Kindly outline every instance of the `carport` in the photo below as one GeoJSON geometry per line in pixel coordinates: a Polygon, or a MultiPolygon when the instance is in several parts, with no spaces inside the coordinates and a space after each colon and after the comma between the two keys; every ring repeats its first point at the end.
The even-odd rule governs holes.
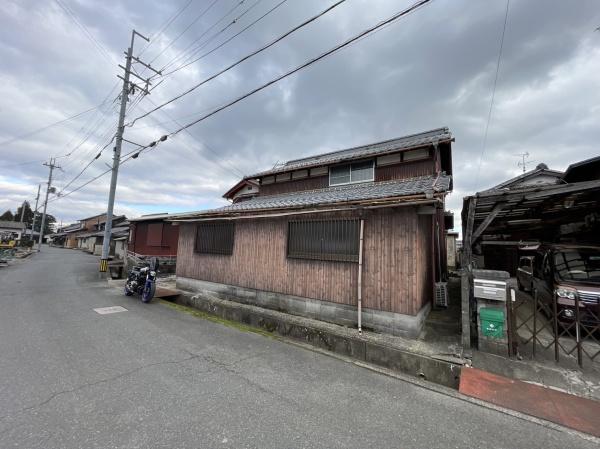
{"type": "Polygon", "coordinates": [[[514,275],[518,264],[519,252],[526,246],[544,242],[600,245],[600,157],[571,165],[557,184],[538,185],[509,189],[498,188],[485,191],[464,198],[462,214],[463,232],[463,249],[461,261],[464,268],[462,298],[462,321],[463,347],[470,347],[473,315],[471,283],[470,276],[473,268],[481,268],[506,271],[514,275]]]}

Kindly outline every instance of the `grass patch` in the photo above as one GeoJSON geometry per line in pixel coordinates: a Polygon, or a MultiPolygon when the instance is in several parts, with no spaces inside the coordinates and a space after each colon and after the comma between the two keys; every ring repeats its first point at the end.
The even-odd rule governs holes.
{"type": "Polygon", "coordinates": [[[160,303],[178,311],[202,319],[216,323],[245,332],[249,332],[261,335],[267,337],[277,339],[277,338],[273,333],[266,330],[238,322],[229,320],[213,315],[207,313],[203,311],[162,299],[159,299],[160,303]]]}

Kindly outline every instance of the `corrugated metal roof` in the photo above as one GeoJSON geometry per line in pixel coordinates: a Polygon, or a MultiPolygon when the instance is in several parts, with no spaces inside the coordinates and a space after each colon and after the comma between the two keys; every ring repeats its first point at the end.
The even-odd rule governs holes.
{"type": "Polygon", "coordinates": [[[270,170],[263,171],[245,178],[253,178],[305,168],[312,167],[368,157],[399,150],[403,150],[432,144],[437,142],[448,141],[452,140],[452,135],[447,127],[436,129],[416,134],[410,135],[375,143],[327,153],[299,159],[291,160],[270,170]]]}
{"type": "Polygon", "coordinates": [[[371,182],[331,187],[322,189],[296,192],[276,195],[258,196],[249,200],[214,209],[184,214],[178,214],[178,219],[206,215],[235,213],[262,210],[286,208],[290,209],[311,206],[323,206],[356,201],[373,200],[421,194],[428,192],[445,192],[449,190],[451,177],[446,175],[441,175],[437,178],[433,176],[426,176],[399,180],[380,182],[371,182]]]}

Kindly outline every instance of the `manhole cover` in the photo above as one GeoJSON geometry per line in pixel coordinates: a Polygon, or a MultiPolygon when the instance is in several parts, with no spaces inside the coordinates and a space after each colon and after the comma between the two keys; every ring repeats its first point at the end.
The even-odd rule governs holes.
{"type": "Polygon", "coordinates": [[[113,306],[109,307],[97,308],[92,309],[99,314],[103,315],[127,311],[127,309],[121,306],[113,306]]]}

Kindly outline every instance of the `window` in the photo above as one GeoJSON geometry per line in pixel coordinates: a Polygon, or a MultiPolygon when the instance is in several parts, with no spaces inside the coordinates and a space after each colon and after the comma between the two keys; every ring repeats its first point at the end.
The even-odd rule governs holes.
{"type": "Polygon", "coordinates": [[[216,254],[231,255],[233,251],[234,239],[234,223],[230,221],[226,222],[210,222],[202,223],[197,225],[195,248],[197,253],[206,254],[216,254]]]}
{"type": "Polygon", "coordinates": [[[149,223],[147,227],[147,233],[146,244],[149,246],[155,246],[159,247],[162,246],[163,223],[149,223]]]}
{"type": "Polygon", "coordinates": [[[290,221],[288,225],[288,257],[293,258],[338,261],[357,262],[359,247],[359,219],[338,219],[331,220],[290,221]]]}
{"type": "Polygon", "coordinates": [[[342,165],[330,168],[330,183],[329,181],[330,186],[335,185],[372,181],[374,180],[374,166],[373,161],[362,162],[342,165]]]}

